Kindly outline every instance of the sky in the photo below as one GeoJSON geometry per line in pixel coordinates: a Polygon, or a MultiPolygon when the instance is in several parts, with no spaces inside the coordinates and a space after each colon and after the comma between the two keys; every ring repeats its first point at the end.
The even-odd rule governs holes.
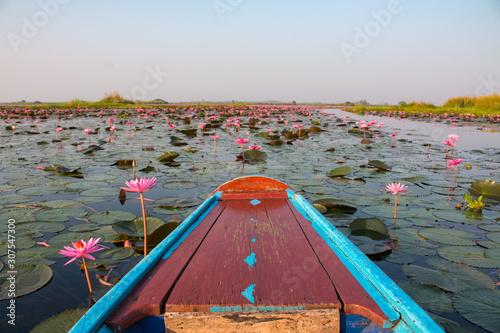
{"type": "Polygon", "coordinates": [[[213,101],[273,101],[305,103],[339,103],[366,100],[373,104],[423,101],[441,105],[450,97],[500,93],[500,0],[367,0],[347,1],[325,0],[142,0],[0,0],[0,102],[32,101],[61,102],[77,99],[93,102],[114,91],[132,100],[151,100],[159,98],[172,102],[213,101]]]}

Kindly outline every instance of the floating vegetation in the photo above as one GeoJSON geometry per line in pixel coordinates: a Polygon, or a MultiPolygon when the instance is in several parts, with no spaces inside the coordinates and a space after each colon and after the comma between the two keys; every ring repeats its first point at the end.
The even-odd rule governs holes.
{"type": "MultiPolygon", "coordinates": [[[[238,176],[258,174],[284,181],[306,198],[335,226],[372,258],[383,261],[382,269],[393,279],[409,278],[400,282],[402,288],[446,327],[463,328],[456,321],[459,315],[470,322],[469,327],[494,331],[498,326],[498,290],[500,262],[500,173],[498,169],[500,147],[486,148],[479,145],[472,150],[461,149],[465,141],[456,141],[448,153],[441,141],[454,131],[447,127],[456,122],[458,134],[461,125],[495,129],[500,122],[497,116],[476,117],[453,114],[430,115],[392,111],[369,112],[359,116],[334,110],[294,106],[220,106],[194,107],[174,106],[149,108],[114,109],[6,109],[0,116],[7,124],[0,129],[0,175],[0,220],[16,220],[17,269],[28,279],[18,281],[19,312],[28,319],[28,311],[36,314],[24,326],[26,331],[62,310],[86,306],[84,272],[69,266],[82,264],[78,260],[63,268],[66,259],[57,252],[74,242],[95,237],[105,247],[88,266],[95,299],[106,292],[96,273],[118,281],[139,261],[145,243],[151,249],[167,236],[219,185],[238,176]],[[159,185],[147,193],[145,204],[147,233],[145,237],[139,193],[120,193],[124,183],[135,177],[155,177],[159,185]],[[375,115],[404,121],[419,120],[415,130],[405,130],[373,122],[375,115]],[[395,196],[385,193],[385,186],[392,182],[408,184],[407,194],[399,193],[395,220],[395,196]],[[33,300],[39,296],[63,304],[53,308],[33,300]],[[464,159],[463,163],[449,170],[446,159],[464,159]],[[248,140],[243,147],[234,140],[248,140]],[[420,130],[426,126],[430,129],[428,133],[420,130]],[[443,137],[436,139],[439,130],[443,137]]],[[[40,324],[39,328],[73,324],[83,313],[83,309],[63,313],[40,324]]],[[[7,255],[6,244],[7,226],[0,226],[0,275],[6,274],[7,255]]],[[[0,295],[5,295],[6,285],[1,285],[0,295]]]]}

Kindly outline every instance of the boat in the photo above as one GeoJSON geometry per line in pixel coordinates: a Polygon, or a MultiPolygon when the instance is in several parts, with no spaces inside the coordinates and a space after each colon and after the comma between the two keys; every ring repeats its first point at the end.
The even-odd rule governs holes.
{"type": "Polygon", "coordinates": [[[419,306],[366,256],[299,194],[282,182],[263,176],[245,176],[228,181],[217,188],[195,211],[133,268],[76,323],[70,332],[127,332],[364,332],[445,332],[419,306]]]}

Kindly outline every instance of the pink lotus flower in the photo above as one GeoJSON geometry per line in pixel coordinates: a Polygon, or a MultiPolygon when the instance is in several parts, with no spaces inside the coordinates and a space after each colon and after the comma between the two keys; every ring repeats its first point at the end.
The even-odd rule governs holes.
{"type": "MultiPolygon", "coordinates": [[[[408,188],[405,184],[397,183],[391,183],[387,185],[386,186],[386,191],[393,193],[391,194],[393,195],[397,195],[398,193],[406,191],[408,188]]],[[[401,193],[404,194],[406,193],[401,193]]]]}
{"type": "Polygon", "coordinates": [[[464,160],[462,159],[451,159],[447,161],[447,166],[448,168],[452,168],[456,166],[462,162],[464,160]]]}
{"type": "Polygon", "coordinates": [[[155,183],[157,179],[155,177],[151,178],[148,178],[144,177],[140,179],[132,179],[130,182],[126,181],[125,183],[127,187],[123,187],[120,189],[122,189],[129,192],[133,192],[137,193],[151,190],[153,187],[157,185],[157,183],[155,183]]]}
{"type": "Polygon", "coordinates": [[[95,258],[89,254],[103,250],[105,249],[97,245],[100,239],[99,237],[95,239],[91,237],[87,242],[81,240],[75,243],[72,241],[73,247],[65,246],[63,247],[67,250],[60,250],[59,253],[67,257],[74,257],[67,262],[64,266],[81,257],[83,262],[84,269],[86,276],[90,293],[92,293],[92,288],[85,260],[85,258],[95,260],[95,258]]]}
{"type": "Polygon", "coordinates": [[[250,141],[247,139],[241,139],[239,138],[234,140],[236,144],[237,143],[240,144],[242,152],[243,162],[244,164],[245,162],[245,157],[244,153],[243,144],[247,143],[250,141]]]}
{"type": "Polygon", "coordinates": [[[457,142],[459,140],[459,136],[456,134],[449,134],[448,137],[448,141],[452,142],[453,143],[457,142]]]}
{"type": "Polygon", "coordinates": [[[391,192],[393,196],[394,194],[395,196],[395,203],[394,220],[393,224],[397,223],[396,222],[397,212],[397,205],[398,193],[405,194],[407,193],[401,193],[407,190],[408,188],[405,184],[397,183],[391,183],[387,185],[386,186],[386,191],[391,192]]]}
{"type": "Polygon", "coordinates": [[[214,140],[220,137],[217,135],[211,135],[210,138],[214,139],[214,140]]]}
{"type": "Polygon", "coordinates": [[[116,130],[116,126],[111,126],[110,129],[110,131],[115,131],[116,130]]]}
{"type": "Polygon", "coordinates": [[[92,131],[92,129],[87,129],[89,128],[83,130],[83,132],[87,134],[90,134],[92,131]]]}
{"type": "Polygon", "coordinates": [[[56,131],[60,133],[61,131],[62,133],[63,129],[62,127],[58,127],[57,129],[56,127],[56,131]]]}
{"type": "Polygon", "coordinates": [[[175,125],[173,124],[169,124],[169,126],[171,129],[175,128],[175,125]]]}
{"type": "Polygon", "coordinates": [[[105,249],[102,247],[100,247],[96,244],[99,242],[100,238],[95,239],[91,237],[87,242],[81,240],[76,243],[72,242],[73,247],[65,246],[63,247],[67,250],[60,250],[59,253],[67,257],[74,257],[67,262],[64,266],[70,263],[78,258],[83,257],[88,259],[95,260],[95,258],[88,253],[98,252],[105,249]]]}
{"type": "Polygon", "coordinates": [[[257,150],[261,148],[263,146],[249,146],[247,147],[251,150],[257,150]]]}
{"type": "Polygon", "coordinates": [[[155,177],[149,178],[144,177],[140,179],[133,179],[129,182],[126,181],[125,183],[127,187],[120,188],[128,192],[132,192],[139,193],[141,202],[142,213],[143,217],[143,224],[144,234],[143,238],[144,242],[144,256],[148,255],[147,254],[147,227],[146,212],[144,202],[143,192],[151,190],[155,186],[157,185],[155,177]]]}
{"type": "Polygon", "coordinates": [[[394,137],[397,136],[398,133],[393,133],[389,134],[390,137],[394,137]]]}
{"type": "Polygon", "coordinates": [[[239,139],[235,139],[234,142],[239,144],[241,145],[249,142],[249,140],[247,139],[243,139],[237,138],[239,139]]]}
{"type": "Polygon", "coordinates": [[[272,132],[271,128],[270,130],[269,128],[266,132],[269,134],[272,132]]]}

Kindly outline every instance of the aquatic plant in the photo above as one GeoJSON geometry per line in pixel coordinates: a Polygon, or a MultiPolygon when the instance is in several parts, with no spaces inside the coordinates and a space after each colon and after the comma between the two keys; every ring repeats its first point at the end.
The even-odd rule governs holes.
{"type": "Polygon", "coordinates": [[[89,145],[89,146],[91,145],[90,134],[92,131],[92,129],[87,128],[82,131],[88,135],[89,145]]]}
{"type": "Polygon", "coordinates": [[[100,239],[101,238],[95,238],[90,237],[90,238],[86,243],[83,239],[77,242],[72,242],[73,247],[64,246],[65,250],[60,250],[59,253],[67,257],[74,257],[70,260],[64,264],[64,266],[81,257],[83,262],[84,269],[86,276],[90,293],[92,293],[92,288],[85,259],[95,260],[95,258],[89,254],[100,251],[105,249],[97,245],[100,239]]]}
{"type": "Polygon", "coordinates": [[[247,143],[250,141],[247,139],[242,139],[238,138],[234,140],[236,142],[234,143],[240,144],[242,152],[243,162],[244,164],[245,162],[245,158],[243,144],[247,143]]]}
{"type": "Polygon", "coordinates": [[[391,183],[387,185],[386,186],[386,191],[392,193],[392,195],[395,195],[395,201],[394,220],[394,224],[396,223],[397,211],[397,209],[398,193],[405,194],[407,193],[401,193],[407,190],[408,188],[405,184],[397,183],[391,183]]]}
{"type": "Polygon", "coordinates": [[[464,160],[462,159],[451,159],[447,161],[447,167],[450,168],[455,168],[455,173],[454,188],[456,185],[456,181],[458,169],[458,164],[459,164],[464,160]]]}
{"type": "Polygon", "coordinates": [[[147,232],[146,213],[145,209],[143,192],[150,190],[157,185],[155,177],[149,178],[144,177],[140,179],[133,179],[130,181],[125,183],[127,187],[122,187],[123,190],[129,192],[139,193],[141,202],[142,213],[143,217],[144,237],[144,256],[148,255],[147,254],[147,232]]]}
{"type": "Polygon", "coordinates": [[[463,197],[466,207],[467,210],[476,212],[477,213],[481,213],[485,205],[482,203],[483,195],[479,196],[477,200],[474,200],[472,196],[470,194],[466,193],[465,193],[463,197]]]}

